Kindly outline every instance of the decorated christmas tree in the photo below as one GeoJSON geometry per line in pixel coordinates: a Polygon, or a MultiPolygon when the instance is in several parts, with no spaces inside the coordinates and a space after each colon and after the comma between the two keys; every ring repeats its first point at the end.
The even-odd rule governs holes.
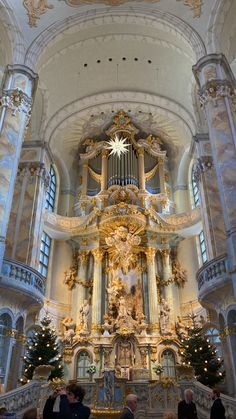
{"type": "Polygon", "coordinates": [[[182,359],[182,363],[193,367],[197,380],[203,384],[212,387],[223,379],[224,375],[222,368],[223,360],[217,356],[217,350],[204,333],[203,327],[197,323],[196,316],[192,315],[191,320],[192,325],[186,328],[186,333],[182,333],[178,335],[180,344],[180,352],[182,359]]]}
{"type": "Polygon", "coordinates": [[[51,365],[53,368],[48,380],[51,380],[63,377],[62,358],[59,352],[59,347],[57,341],[57,337],[55,332],[51,324],[51,319],[46,315],[41,322],[40,327],[28,341],[26,350],[26,354],[24,357],[24,377],[28,380],[32,379],[35,368],[40,365],[51,365]]]}

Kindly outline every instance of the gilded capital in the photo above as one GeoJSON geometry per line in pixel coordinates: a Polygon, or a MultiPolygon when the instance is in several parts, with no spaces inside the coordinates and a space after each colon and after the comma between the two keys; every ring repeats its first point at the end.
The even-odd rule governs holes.
{"type": "Polygon", "coordinates": [[[154,262],[154,260],[156,253],[157,249],[153,248],[148,248],[145,252],[148,264],[150,261],[150,263],[154,262]]]}
{"type": "Polygon", "coordinates": [[[103,149],[101,155],[102,153],[102,157],[106,157],[107,158],[109,154],[109,150],[105,149],[103,149]]]}
{"type": "Polygon", "coordinates": [[[104,253],[101,249],[97,248],[99,249],[94,249],[93,248],[92,253],[94,257],[95,262],[102,261],[104,253]]]}
{"type": "Polygon", "coordinates": [[[144,149],[142,148],[138,148],[137,150],[137,154],[140,156],[144,156],[144,149]]]}
{"type": "Polygon", "coordinates": [[[78,254],[78,258],[81,263],[81,265],[85,266],[85,265],[87,261],[87,256],[88,256],[87,252],[83,251],[80,251],[78,254]]]}

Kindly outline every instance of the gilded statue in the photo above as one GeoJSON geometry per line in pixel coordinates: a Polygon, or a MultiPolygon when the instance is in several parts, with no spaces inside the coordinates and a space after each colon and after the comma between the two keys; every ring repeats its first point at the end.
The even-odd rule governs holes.
{"type": "Polygon", "coordinates": [[[172,263],[172,272],[174,281],[179,285],[177,286],[183,287],[185,283],[187,280],[187,271],[181,268],[180,262],[176,259],[174,259],[172,263]]]}
{"type": "Polygon", "coordinates": [[[86,298],[82,304],[81,304],[79,312],[79,316],[80,332],[81,334],[85,334],[89,333],[88,325],[89,319],[90,307],[89,303],[87,299],[86,298]]]}
{"type": "Polygon", "coordinates": [[[70,267],[69,271],[65,271],[64,275],[65,275],[64,283],[68,286],[69,290],[72,290],[75,286],[76,282],[77,270],[76,266],[72,265],[74,266],[70,267]]]}
{"type": "Polygon", "coordinates": [[[121,225],[108,237],[105,238],[106,243],[110,249],[109,250],[112,264],[114,268],[121,268],[125,274],[131,269],[135,267],[137,263],[137,256],[133,253],[138,250],[137,248],[141,241],[141,237],[136,234],[131,234],[128,228],[121,225]]]}
{"type": "Polygon", "coordinates": [[[63,333],[62,342],[64,342],[68,344],[72,344],[72,340],[75,334],[75,329],[76,325],[72,318],[70,317],[66,317],[62,320],[63,330],[64,328],[63,333]]]}
{"type": "Polygon", "coordinates": [[[170,308],[167,302],[164,298],[161,299],[160,318],[160,325],[161,333],[164,334],[168,334],[170,330],[169,331],[169,326],[170,308]]]}

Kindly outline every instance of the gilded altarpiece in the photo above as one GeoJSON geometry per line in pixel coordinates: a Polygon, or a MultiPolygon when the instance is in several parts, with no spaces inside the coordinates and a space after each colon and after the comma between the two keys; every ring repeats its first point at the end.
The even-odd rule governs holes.
{"type": "Polygon", "coordinates": [[[76,358],[82,349],[87,351],[96,367],[95,377],[100,377],[103,371],[114,370],[117,378],[129,380],[148,380],[156,377],[153,367],[161,359],[164,349],[170,349],[176,362],[179,356],[176,329],[182,324],[179,295],[187,280],[187,273],[180,265],[178,258],[178,241],[183,238],[178,232],[196,224],[200,219],[199,208],[184,214],[175,214],[170,188],[170,177],[168,173],[168,159],[162,139],[151,134],[144,137],[125,112],[121,111],[114,117],[113,122],[102,135],[100,139],[86,138],[80,148],[80,178],[78,182],[78,197],[75,207],[76,217],[69,219],[46,213],[46,223],[70,234],[76,249],[73,262],[66,272],[64,280],[72,294],[72,312],[62,321],[62,340],[64,347],[64,358],[74,378],[76,374],[76,358]],[[120,146],[123,141],[127,150],[118,155],[114,141],[120,146]],[[149,155],[153,167],[144,167],[149,155]],[[100,168],[93,162],[101,162],[100,168]]]}

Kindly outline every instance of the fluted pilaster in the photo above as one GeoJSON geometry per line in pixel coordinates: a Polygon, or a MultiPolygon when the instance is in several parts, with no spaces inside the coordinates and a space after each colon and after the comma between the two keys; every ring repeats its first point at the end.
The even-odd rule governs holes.
{"type": "Polygon", "coordinates": [[[102,266],[103,252],[99,249],[94,249],[92,252],[94,259],[94,273],[93,286],[92,307],[92,326],[91,328],[93,332],[97,332],[99,330],[101,322],[101,304],[102,272],[102,266]]]}
{"type": "Polygon", "coordinates": [[[147,263],[148,281],[148,287],[149,309],[149,317],[151,329],[154,331],[157,331],[159,327],[158,320],[158,306],[156,277],[155,260],[156,249],[154,248],[149,248],[146,252],[147,263]]]}

